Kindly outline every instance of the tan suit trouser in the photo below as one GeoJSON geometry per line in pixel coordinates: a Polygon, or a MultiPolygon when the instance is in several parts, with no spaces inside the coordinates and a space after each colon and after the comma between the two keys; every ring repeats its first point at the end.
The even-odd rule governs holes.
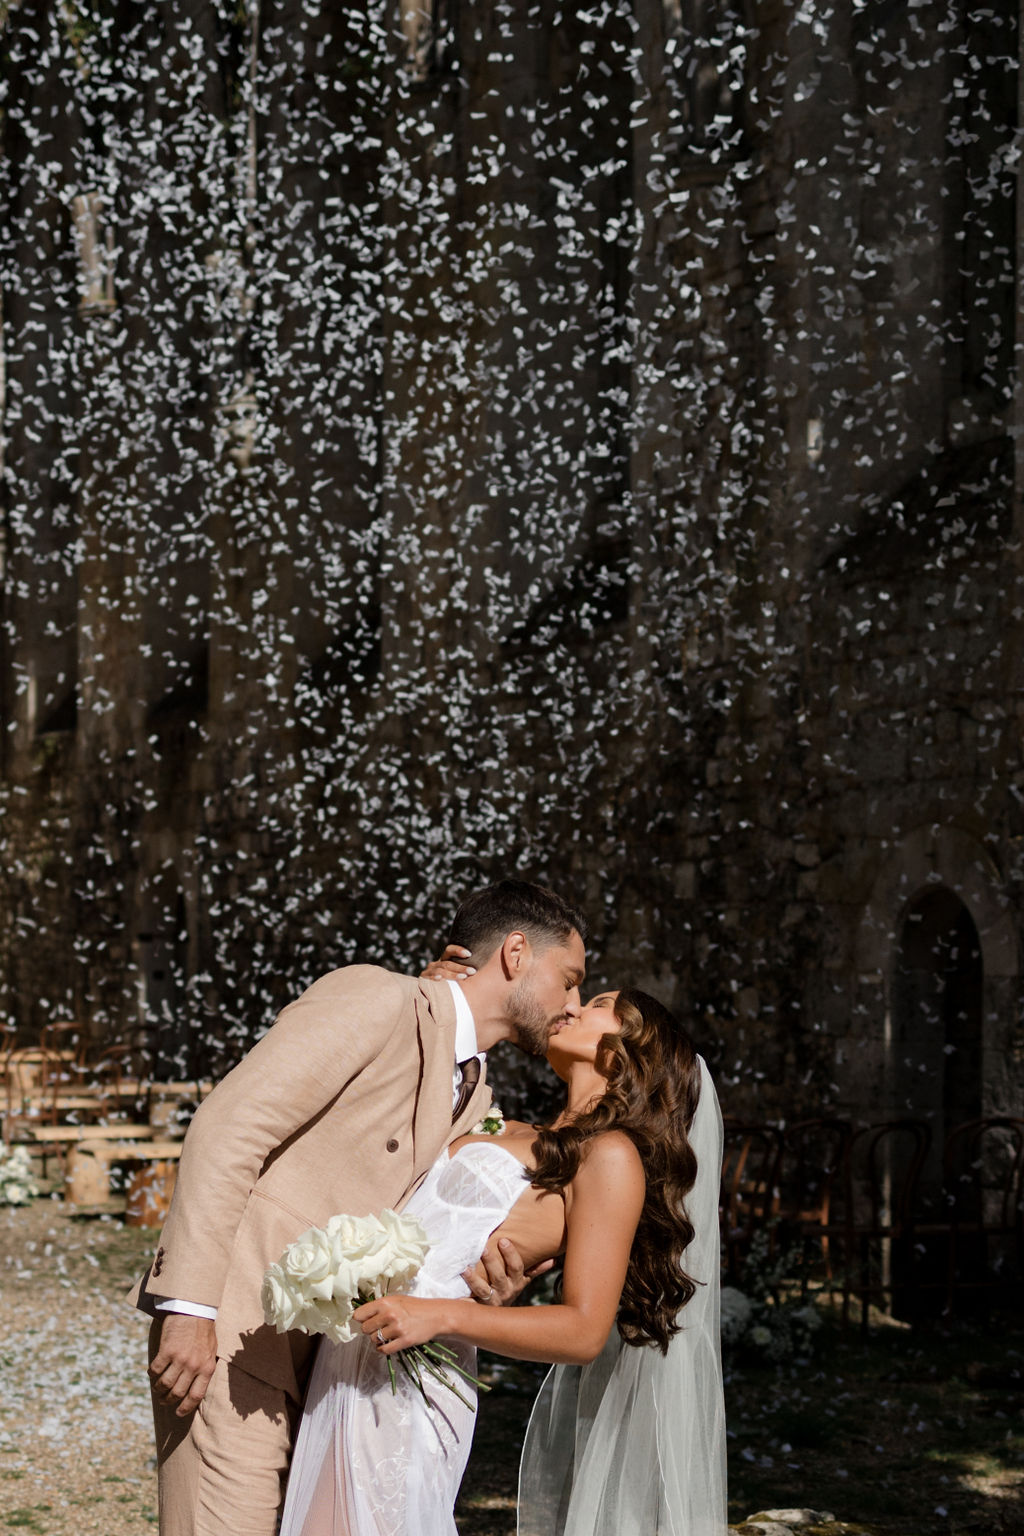
{"type": "Polygon", "coordinates": [[[298,1407],[286,1394],[220,1359],[203,1400],[192,1416],[180,1418],[153,1397],[158,1466],[160,1536],[274,1536],[285,1483],[298,1407]]]}

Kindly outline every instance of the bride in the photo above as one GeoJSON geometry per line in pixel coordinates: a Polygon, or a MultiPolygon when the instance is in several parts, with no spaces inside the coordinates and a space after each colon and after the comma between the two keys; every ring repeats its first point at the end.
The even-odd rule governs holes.
{"type": "Polygon", "coordinates": [[[445,1151],[403,1209],[423,1222],[432,1246],[409,1295],[387,1296],[356,1311],[363,1335],[347,1345],[321,1342],[298,1436],[279,1536],[456,1536],[453,1508],[471,1444],[476,1409],[439,1384],[422,1397],[400,1370],[393,1394],[386,1358],[405,1347],[441,1337],[471,1375],[477,1346],[514,1358],[553,1362],[529,1424],[520,1475],[519,1536],[724,1536],[726,1527],[724,1414],[719,1350],[718,1195],[721,1161],[721,1114],[708,1071],[679,1022],[658,1001],[635,989],[600,994],[551,1037],[547,1060],[567,1087],[566,1107],[546,1129],[509,1121],[502,1136],[463,1136],[445,1151]],[[510,1237],[528,1265],[564,1253],[562,1298],[553,1305],[500,1308],[478,1306],[461,1277],[489,1241],[510,1237]]]}

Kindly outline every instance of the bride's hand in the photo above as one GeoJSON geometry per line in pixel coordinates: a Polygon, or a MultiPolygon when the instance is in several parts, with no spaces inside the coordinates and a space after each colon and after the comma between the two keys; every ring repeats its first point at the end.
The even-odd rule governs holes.
{"type": "Polygon", "coordinates": [[[448,1331],[443,1301],[399,1295],[392,1295],[366,1303],[354,1311],[353,1318],[361,1327],[364,1334],[374,1336],[379,1354],[393,1354],[401,1349],[428,1342],[439,1334],[448,1331]]]}
{"type": "Polygon", "coordinates": [[[459,980],[475,974],[475,967],[464,963],[470,958],[471,952],[463,947],[449,944],[439,959],[431,961],[421,973],[422,978],[434,980],[459,980]]]}

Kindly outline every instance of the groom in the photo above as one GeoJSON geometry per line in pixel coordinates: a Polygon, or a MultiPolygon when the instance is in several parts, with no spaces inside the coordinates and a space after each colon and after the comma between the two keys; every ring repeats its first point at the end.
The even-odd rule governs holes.
{"type": "Polygon", "coordinates": [[[584,972],[584,920],[576,910],[543,887],[508,879],[469,896],[456,915],[448,941],[469,950],[475,971],[458,982],[416,980],[367,965],[328,972],[282,1012],[268,1033],[200,1106],[184,1143],[175,1196],[151,1267],[133,1297],[153,1317],[150,1350],[159,1471],[161,1536],[273,1536],[290,1454],[291,1438],[312,1360],[314,1341],[299,1333],[277,1334],[263,1322],[259,1291],[266,1268],[298,1234],[338,1213],[365,1214],[398,1205],[432,1165],[442,1148],[481,1119],[491,1096],[478,1072],[480,1054],[506,1038],[534,1056],[545,1052],[550,1034],[577,1011],[584,972]]]}

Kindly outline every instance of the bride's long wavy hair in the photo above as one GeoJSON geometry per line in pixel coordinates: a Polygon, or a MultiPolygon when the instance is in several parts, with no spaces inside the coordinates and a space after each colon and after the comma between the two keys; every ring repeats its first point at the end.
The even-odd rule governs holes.
{"type": "Polygon", "coordinates": [[[687,1136],[700,1096],[700,1071],[693,1040],[672,1013],[652,997],[636,989],[620,990],[613,1006],[622,1031],[602,1036],[596,1061],[608,1084],[606,1092],[591,1108],[560,1128],[539,1128],[532,1150],[536,1168],[531,1185],[552,1193],[563,1191],[576,1175],[589,1140],[605,1131],[620,1130],[630,1137],[640,1153],[646,1177],[646,1195],[631,1252],[618,1315],[618,1330],[629,1345],[654,1344],[664,1353],[673,1334],[679,1331],[678,1314],[695,1292],[695,1283],[683,1270],[683,1253],[695,1234],[686,1212],[685,1198],[694,1185],[698,1165],[687,1136]]]}

